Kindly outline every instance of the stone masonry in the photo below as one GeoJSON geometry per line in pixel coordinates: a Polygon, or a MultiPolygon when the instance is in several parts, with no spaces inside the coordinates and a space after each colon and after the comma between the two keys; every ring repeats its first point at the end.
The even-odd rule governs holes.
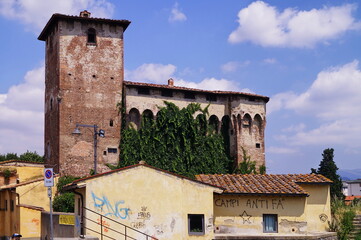
{"type": "Polygon", "coordinates": [[[123,33],[131,22],[127,20],[118,20],[91,18],[89,12],[84,11],[78,16],[71,16],[59,14],[54,14],[41,33],[38,39],[46,42],[45,103],[45,136],[44,149],[46,167],[53,167],[55,172],[67,175],[83,176],[88,175],[94,164],[93,138],[94,134],[93,128],[80,127],[81,135],[72,134],[77,124],[96,125],[105,131],[105,138],[98,139],[97,156],[98,172],[109,170],[104,164],[116,164],[119,160],[121,121],[119,106],[125,107],[127,123],[140,128],[141,117],[145,114],[155,119],[158,109],[165,100],[173,102],[180,107],[184,107],[192,102],[199,102],[204,107],[209,105],[209,120],[218,132],[223,128],[227,130],[229,136],[230,154],[239,162],[242,158],[241,146],[245,148],[254,161],[259,165],[265,164],[264,146],[264,133],[266,122],[266,104],[270,98],[254,94],[218,91],[208,91],[178,87],[174,86],[174,81],[170,79],[166,85],[124,82],[123,43],[123,33]]]}

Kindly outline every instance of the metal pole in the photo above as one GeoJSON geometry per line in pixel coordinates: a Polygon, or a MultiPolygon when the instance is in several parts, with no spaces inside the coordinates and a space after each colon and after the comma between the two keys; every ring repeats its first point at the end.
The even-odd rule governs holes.
{"type": "Polygon", "coordinates": [[[98,134],[97,129],[97,125],[94,125],[94,174],[97,174],[97,136],[98,134]]]}
{"type": "Polygon", "coordinates": [[[53,210],[52,205],[52,188],[50,187],[48,187],[48,191],[50,202],[50,240],[53,240],[53,213],[52,208],[53,210]]]}

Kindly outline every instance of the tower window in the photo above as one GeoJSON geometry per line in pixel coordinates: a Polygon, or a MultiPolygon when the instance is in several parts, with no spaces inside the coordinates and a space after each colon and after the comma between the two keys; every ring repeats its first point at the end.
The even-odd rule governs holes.
{"type": "Polygon", "coordinates": [[[261,148],[261,144],[260,143],[256,143],[256,148],[261,148]]]}
{"type": "Polygon", "coordinates": [[[90,44],[96,44],[96,32],[94,28],[89,28],[87,34],[87,43],[90,44]]]}
{"type": "Polygon", "coordinates": [[[108,148],[108,153],[117,153],[117,148],[108,148]]]}
{"type": "Polygon", "coordinates": [[[112,121],[111,119],[109,123],[110,127],[113,127],[114,125],[113,119],[112,121]]]}

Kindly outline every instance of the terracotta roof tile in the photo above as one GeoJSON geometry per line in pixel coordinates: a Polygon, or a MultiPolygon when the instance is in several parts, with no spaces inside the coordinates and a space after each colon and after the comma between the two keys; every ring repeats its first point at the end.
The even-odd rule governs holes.
{"type": "Polygon", "coordinates": [[[298,195],[309,195],[299,184],[328,184],[333,182],[321,175],[315,174],[299,174],[277,175],[256,175],[226,174],[222,175],[216,174],[212,175],[208,174],[201,174],[196,176],[196,179],[205,183],[221,187],[225,189],[224,193],[247,194],[265,194],[298,195]]]}
{"type": "Polygon", "coordinates": [[[264,96],[255,94],[241,92],[229,91],[222,91],[216,90],[210,91],[212,90],[206,90],[190,88],[182,87],[178,86],[174,86],[162,84],[156,84],[139,82],[123,81],[124,85],[129,86],[147,87],[167,89],[171,89],[187,91],[199,92],[216,94],[225,95],[240,95],[256,97],[256,98],[260,98],[267,102],[269,101],[269,97],[264,96]]]}

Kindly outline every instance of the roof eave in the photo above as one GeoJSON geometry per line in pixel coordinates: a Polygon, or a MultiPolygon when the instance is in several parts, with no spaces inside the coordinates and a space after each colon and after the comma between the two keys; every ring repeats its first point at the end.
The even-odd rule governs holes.
{"type": "Polygon", "coordinates": [[[49,29],[50,29],[53,24],[60,20],[72,19],[74,20],[85,21],[96,22],[94,21],[100,22],[111,23],[115,23],[122,26],[123,28],[123,32],[125,31],[131,22],[128,20],[117,20],[98,18],[88,18],[76,16],[62,15],[64,14],[54,13],[47,23],[38,37],[38,40],[45,41],[47,37],[49,29]]]}

